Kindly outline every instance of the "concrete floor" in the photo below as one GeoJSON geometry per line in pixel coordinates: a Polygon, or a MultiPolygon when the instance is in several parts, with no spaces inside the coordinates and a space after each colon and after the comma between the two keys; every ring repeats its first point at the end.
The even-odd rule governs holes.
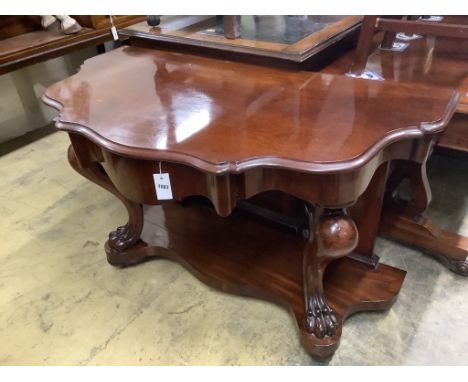
{"type": "MultiPolygon", "coordinates": [[[[258,365],[308,365],[323,364],[312,359],[301,347],[291,318],[287,312],[273,304],[221,293],[205,286],[179,265],[162,259],[123,270],[107,265],[102,246],[110,230],[127,220],[123,205],[110,194],[73,172],[66,161],[67,135],[57,132],[0,157],[0,365],[85,365],[89,364],[128,365],[198,364],[209,365],[227,364],[258,365]]],[[[383,313],[363,313],[352,316],[345,324],[340,347],[328,365],[395,365],[468,364],[467,293],[468,280],[450,272],[433,260],[416,251],[380,238],[376,250],[383,262],[405,269],[408,273],[399,298],[391,310],[383,313]]],[[[434,156],[429,167],[435,200],[429,213],[439,222],[468,235],[468,161],[434,156]]]]}

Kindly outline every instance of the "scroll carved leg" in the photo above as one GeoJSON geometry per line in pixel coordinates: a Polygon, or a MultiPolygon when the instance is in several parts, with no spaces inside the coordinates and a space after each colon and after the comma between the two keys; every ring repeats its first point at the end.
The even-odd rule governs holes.
{"type": "Polygon", "coordinates": [[[139,261],[134,256],[127,256],[128,251],[134,247],[139,241],[143,226],[143,214],[142,205],[131,201],[124,197],[114,186],[100,165],[96,162],[90,162],[83,166],[78,159],[71,144],[68,150],[68,160],[73,169],[86,178],[104,188],[113,194],[122,201],[127,210],[129,217],[128,223],[119,227],[114,231],[109,234],[109,238],[105,245],[108,262],[113,265],[128,265],[139,261]]]}
{"type": "Polygon", "coordinates": [[[432,197],[429,183],[426,171],[426,163],[420,163],[409,161],[399,161],[387,182],[387,189],[385,197],[385,206],[391,206],[393,210],[399,214],[411,219],[416,219],[422,215],[429,205],[432,197]],[[409,182],[411,193],[411,200],[405,200],[398,192],[398,188],[406,178],[409,182]]]}
{"type": "Polygon", "coordinates": [[[323,277],[327,266],[331,261],[344,256],[353,251],[358,242],[358,230],[345,208],[335,210],[318,208],[312,213],[308,206],[307,211],[309,219],[309,225],[311,234],[304,251],[303,262],[306,323],[307,332],[314,334],[317,338],[332,337],[337,332],[338,323],[335,312],[327,303],[324,292],[323,283],[323,277]]]}
{"type": "Polygon", "coordinates": [[[468,276],[468,238],[457,234],[439,229],[430,219],[425,218],[423,214],[431,201],[431,192],[427,177],[425,163],[420,163],[404,161],[397,163],[388,181],[384,207],[384,212],[380,231],[385,235],[393,239],[421,248],[454,272],[464,276],[468,276]],[[411,199],[407,200],[401,197],[398,192],[398,188],[404,179],[409,180],[411,191],[411,199]]]}

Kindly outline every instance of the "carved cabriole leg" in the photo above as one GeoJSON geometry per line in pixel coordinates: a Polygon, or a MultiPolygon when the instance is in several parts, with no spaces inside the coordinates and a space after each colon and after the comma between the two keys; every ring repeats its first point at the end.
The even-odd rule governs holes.
{"type": "Polygon", "coordinates": [[[420,248],[434,257],[447,267],[454,272],[464,276],[468,276],[468,238],[440,229],[429,219],[425,218],[423,214],[431,200],[431,192],[426,172],[426,160],[421,163],[406,161],[397,161],[388,182],[384,205],[384,212],[380,230],[384,235],[420,248]],[[405,178],[410,182],[411,196],[410,200],[401,198],[397,189],[405,178]]]}
{"type": "Polygon", "coordinates": [[[344,256],[353,251],[358,242],[358,233],[355,225],[345,208],[335,209],[324,209],[320,207],[316,207],[314,212],[307,206],[307,212],[309,219],[310,234],[303,256],[303,273],[306,320],[306,328],[309,333],[314,334],[318,339],[326,336],[333,337],[339,325],[335,313],[327,303],[324,292],[323,279],[326,267],[331,261],[344,256]]]}
{"type": "Polygon", "coordinates": [[[81,164],[76,155],[73,146],[70,145],[68,151],[68,160],[73,169],[86,178],[106,189],[122,201],[127,210],[129,217],[128,223],[119,227],[114,231],[109,234],[109,238],[105,245],[108,262],[113,265],[119,265],[123,266],[132,264],[141,261],[141,257],[135,255],[131,250],[136,247],[140,241],[140,237],[143,226],[143,214],[142,205],[131,201],[125,198],[114,186],[100,165],[96,162],[88,162],[84,165],[81,164]]]}

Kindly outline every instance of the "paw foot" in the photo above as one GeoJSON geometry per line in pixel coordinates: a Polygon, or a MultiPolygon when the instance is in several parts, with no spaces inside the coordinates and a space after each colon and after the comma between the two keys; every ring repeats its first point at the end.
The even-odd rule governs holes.
{"type": "Polygon", "coordinates": [[[327,336],[331,337],[335,335],[337,330],[338,324],[335,313],[328,305],[322,295],[315,295],[310,298],[307,311],[306,324],[306,328],[308,332],[314,334],[318,338],[323,338],[327,336]]]}
{"type": "Polygon", "coordinates": [[[131,244],[133,240],[133,236],[131,235],[130,230],[128,224],[119,227],[114,231],[109,234],[109,238],[108,242],[110,247],[118,250],[122,250],[126,248],[131,244]]]}
{"type": "Polygon", "coordinates": [[[468,261],[464,260],[466,261],[454,261],[452,262],[453,270],[456,273],[463,276],[468,276],[468,261]]]}

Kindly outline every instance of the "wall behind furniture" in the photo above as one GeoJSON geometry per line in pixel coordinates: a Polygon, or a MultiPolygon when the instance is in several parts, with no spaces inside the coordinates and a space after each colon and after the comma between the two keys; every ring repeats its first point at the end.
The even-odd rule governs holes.
{"type": "Polygon", "coordinates": [[[44,62],[32,65],[0,76],[0,142],[4,142],[22,135],[30,131],[49,125],[57,112],[42,104],[40,97],[48,86],[69,76],[76,72],[84,60],[97,54],[96,48],[90,47],[44,62]]]}

